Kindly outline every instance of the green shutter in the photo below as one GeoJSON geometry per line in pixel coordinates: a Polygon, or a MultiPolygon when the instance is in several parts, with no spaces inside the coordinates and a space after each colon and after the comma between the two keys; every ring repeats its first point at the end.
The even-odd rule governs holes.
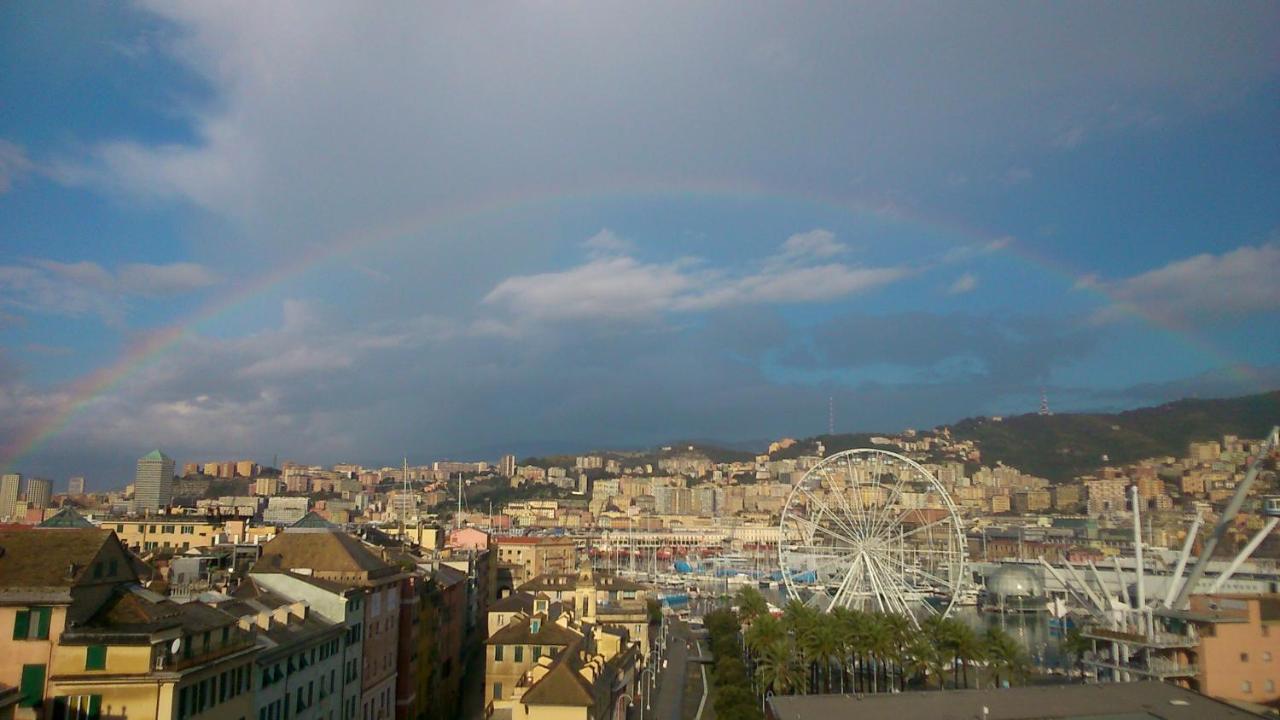
{"type": "Polygon", "coordinates": [[[23,665],[20,683],[20,707],[34,707],[39,705],[43,698],[46,666],[42,664],[33,664],[31,665],[23,665]]]}
{"type": "Polygon", "coordinates": [[[107,648],[105,645],[91,645],[87,647],[85,670],[104,670],[106,665],[107,648]]]}
{"type": "Polygon", "coordinates": [[[16,613],[13,637],[14,640],[27,640],[30,627],[30,610],[21,610],[16,613]]]}
{"type": "Polygon", "coordinates": [[[49,635],[49,631],[52,608],[48,607],[37,608],[38,619],[38,628],[37,639],[47,639],[49,635]]]}
{"type": "Polygon", "coordinates": [[[102,696],[97,694],[89,696],[88,711],[87,720],[99,720],[102,696]]]}

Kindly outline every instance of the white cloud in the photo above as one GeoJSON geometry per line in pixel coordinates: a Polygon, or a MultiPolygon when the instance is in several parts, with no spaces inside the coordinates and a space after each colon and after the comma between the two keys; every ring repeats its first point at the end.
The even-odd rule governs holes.
{"type": "Polygon", "coordinates": [[[756,271],[734,274],[729,268],[712,268],[697,260],[685,259],[667,263],[646,263],[629,256],[592,257],[585,263],[562,271],[510,277],[500,282],[482,299],[485,305],[502,308],[512,315],[535,320],[566,320],[596,318],[652,320],[671,312],[696,312],[743,305],[817,302],[833,300],[888,284],[908,274],[905,268],[864,268],[841,263],[814,264],[815,260],[845,251],[829,231],[818,230],[789,237],[779,253],[765,259],[756,271]]]}
{"type": "Polygon", "coordinates": [[[964,273],[955,280],[948,288],[948,293],[954,295],[967,293],[975,289],[978,284],[978,278],[973,273],[964,273]]]}
{"type": "Polygon", "coordinates": [[[582,246],[594,257],[604,257],[622,255],[632,251],[632,245],[609,229],[605,228],[583,242],[582,246]]]}
{"type": "Polygon", "coordinates": [[[166,21],[146,45],[177,60],[207,82],[211,96],[189,102],[191,144],[155,144],[127,136],[102,144],[88,157],[63,161],[61,177],[187,201],[247,224],[262,241],[281,244],[309,242],[493,198],[558,188],[568,193],[616,192],[619,186],[671,187],[735,177],[748,186],[876,197],[906,196],[940,159],[988,157],[989,166],[961,168],[968,177],[998,177],[1026,160],[1010,149],[1054,143],[1070,148],[1095,135],[1127,132],[1154,111],[1141,105],[1117,109],[1117,98],[1137,98],[1166,114],[1202,113],[1269,81],[1274,68],[1269,11],[1235,3],[1231,8],[1180,6],[1156,15],[1137,5],[1039,7],[810,6],[799,12],[789,5],[603,3],[511,6],[408,4],[375,14],[338,2],[273,3],[269,13],[253,2],[221,4],[152,2],[143,6],[166,21]]]}
{"type": "Polygon", "coordinates": [[[33,169],[31,163],[22,147],[6,140],[0,139],[0,196],[10,191],[15,180],[33,169]]]}
{"type": "Polygon", "coordinates": [[[829,258],[846,252],[847,246],[835,240],[834,234],[830,231],[823,229],[816,229],[811,231],[790,236],[783,244],[781,253],[777,256],[779,260],[788,261],[797,261],[812,258],[829,258]]]}
{"type": "Polygon", "coordinates": [[[218,283],[220,278],[209,269],[199,264],[188,262],[179,262],[165,265],[149,264],[127,264],[122,266],[117,273],[117,279],[123,291],[151,297],[171,295],[209,287],[218,283]]]}
{"type": "Polygon", "coordinates": [[[1062,149],[1069,150],[1079,147],[1085,140],[1087,133],[1083,127],[1078,126],[1074,126],[1063,131],[1054,137],[1052,143],[1054,146],[1062,149]]]}
{"type": "Polygon", "coordinates": [[[45,259],[31,259],[24,264],[0,265],[0,303],[34,312],[75,317],[98,316],[111,322],[122,320],[130,298],[139,297],[155,298],[171,296],[208,287],[218,282],[217,275],[201,265],[185,262],[169,264],[125,264],[114,272],[96,263],[87,261],[68,263],[45,259]]]}
{"type": "Polygon", "coordinates": [[[1129,278],[1109,281],[1093,276],[1082,277],[1075,285],[1082,289],[1096,289],[1106,294],[1114,303],[1095,314],[1097,322],[1112,322],[1134,313],[1151,316],[1168,323],[1183,324],[1242,317],[1254,313],[1280,310],[1280,284],[1275,281],[1280,275],[1280,243],[1273,242],[1258,246],[1243,246],[1221,255],[1199,254],[1129,278]]]}

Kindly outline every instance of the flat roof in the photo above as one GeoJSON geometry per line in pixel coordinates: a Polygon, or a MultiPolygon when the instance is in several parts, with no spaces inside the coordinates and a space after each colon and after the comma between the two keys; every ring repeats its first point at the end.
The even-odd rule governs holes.
{"type": "Polygon", "coordinates": [[[820,720],[824,718],[855,717],[861,720],[885,719],[896,720],[1105,720],[1255,720],[1260,716],[1206,696],[1165,683],[1149,682],[1038,686],[998,689],[942,691],[930,690],[857,696],[848,695],[775,696],[768,701],[773,720],[820,720]]]}

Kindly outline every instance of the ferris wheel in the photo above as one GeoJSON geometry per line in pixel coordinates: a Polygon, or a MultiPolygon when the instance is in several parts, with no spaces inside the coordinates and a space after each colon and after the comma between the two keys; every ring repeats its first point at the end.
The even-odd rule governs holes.
{"type": "Polygon", "coordinates": [[[958,510],[939,481],[917,463],[898,454],[878,449],[853,449],[831,455],[814,466],[793,489],[781,514],[779,564],[789,596],[826,611],[839,607],[903,614],[916,624],[929,615],[947,615],[966,583],[966,549],[964,532],[958,510]]]}

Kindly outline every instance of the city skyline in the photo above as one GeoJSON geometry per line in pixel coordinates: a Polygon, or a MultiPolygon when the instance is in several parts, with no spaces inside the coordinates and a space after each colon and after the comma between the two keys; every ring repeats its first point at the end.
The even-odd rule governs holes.
{"type": "Polygon", "coordinates": [[[1274,47],[1280,16],[1274,4],[1191,5],[755,8],[600,5],[582,8],[423,8],[374,16],[278,7],[271,16],[197,6],[78,7],[53,3],[0,9],[0,98],[19,110],[0,116],[0,470],[36,477],[84,476],[90,489],[130,476],[137,458],[155,446],[181,461],[239,457],[387,463],[403,456],[476,458],[654,445],[687,437],[737,441],[823,433],[832,401],[838,432],[927,427],[973,415],[1036,412],[1043,388],[1056,411],[1136,407],[1182,397],[1247,394],[1279,387],[1280,159],[1274,47]]]}

